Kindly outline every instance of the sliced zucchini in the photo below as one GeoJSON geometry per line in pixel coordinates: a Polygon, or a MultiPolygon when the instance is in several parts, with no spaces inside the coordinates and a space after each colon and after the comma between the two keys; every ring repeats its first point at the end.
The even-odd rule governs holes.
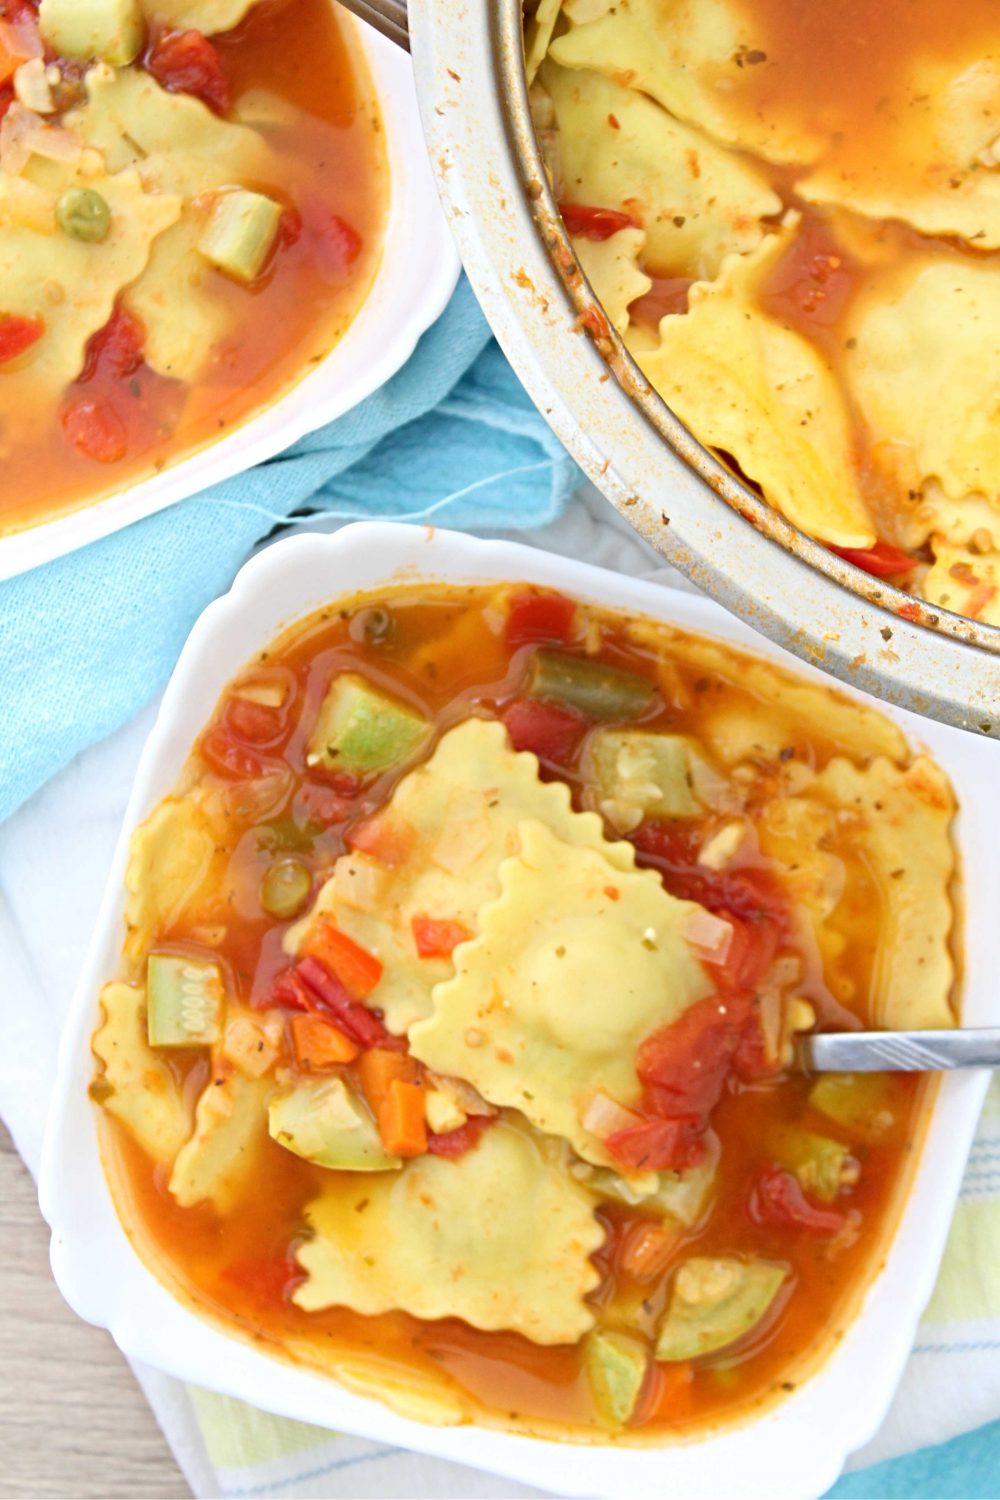
{"type": "Polygon", "coordinates": [[[114,66],[122,66],[132,62],[141,50],[146,34],[141,0],[40,0],[39,27],[42,39],[56,54],[71,58],[103,61],[114,66]]]}
{"type": "Polygon", "coordinates": [[[788,1274],[782,1266],[760,1259],[744,1260],[733,1257],[692,1257],[678,1269],[668,1310],[660,1326],[655,1355],[660,1362],[685,1361],[714,1352],[735,1342],[753,1329],[766,1315],[788,1274]]]}
{"type": "Polygon", "coordinates": [[[602,1424],[612,1429],[622,1427],[633,1414],[645,1379],[648,1365],[647,1349],[640,1341],[627,1335],[611,1331],[597,1330],[587,1336],[584,1347],[585,1370],[596,1410],[602,1424]]]}
{"type": "Polygon", "coordinates": [[[377,689],[360,675],[348,673],[337,677],[327,692],[307,747],[307,763],[351,774],[364,775],[383,771],[408,759],[425,744],[431,732],[431,726],[420,713],[377,689]]]}
{"type": "Polygon", "coordinates": [[[844,1128],[866,1140],[874,1140],[891,1128],[894,1118],[891,1106],[890,1087],[885,1077],[879,1074],[830,1074],[825,1075],[814,1084],[809,1095],[810,1106],[844,1128]]]}
{"type": "Polygon", "coordinates": [[[616,825],[628,831],[649,815],[683,818],[698,816],[702,809],[692,790],[688,742],[683,736],[630,729],[600,729],[590,736],[586,751],[585,774],[596,790],[599,806],[616,825]]]}
{"type": "Polygon", "coordinates": [[[781,1132],[776,1142],[775,1154],[780,1162],[792,1170],[804,1191],[823,1202],[833,1202],[843,1188],[851,1185],[857,1180],[858,1167],[846,1145],[827,1136],[794,1127],[781,1132]]]}
{"type": "Polygon", "coordinates": [[[529,695],[536,698],[555,701],[580,712],[596,722],[611,722],[638,718],[650,708],[656,698],[656,688],[648,680],[585,657],[572,656],[538,649],[534,654],[527,689],[529,695]]]}
{"type": "Polygon", "coordinates": [[[276,239],[283,210],[282,205],[265,195],[240,188],[225,191],[219,194],[198,240],[198,250],[214,266],[229,277],[246,285],[251,284],[259,274],[276,239]]]}
{"type": "Polygon", "coordinates": [[[147,970],[147,1023],[149,1045],[155,1047],[179,1047],[212,1045],[221,1035],[225,998],[225,985],[219,964],[181,954],[154,954],[149,955],[147,970]]]}
{"type": "Polygon", "coordinates": [[[403,1165],[400,1157],[388,1155],[383,1147],[375,1123],[359,1100],[353,1097],[342,1078],[305,1080],[288,1093],[272,1099],[268,1111],[268,1127],[271,1135],[280,1145],[299,1156],[329,1169],[373,1172],[398,1169],[403,1165]]]}

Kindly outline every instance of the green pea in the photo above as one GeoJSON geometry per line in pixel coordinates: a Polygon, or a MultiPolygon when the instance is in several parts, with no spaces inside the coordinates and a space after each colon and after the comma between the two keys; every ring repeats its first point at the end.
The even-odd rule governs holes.
{"type": "Polygon", "coordinates": [[[92,189],[74,187],[66,190],[61,196],[57,205],[57,218],[61,227],[71,238],[88,243],[99,243],[106,239],[111,227],[111,211],[107,202],[99,193],[92,189]]]}
{"type": "Polygon", "coordinates": [[[311,889],[312,879],[309,869],[298,860],[286,859],[271,865],[264,876],[261,886],[260,899],[262,908],[271,915],[282,920],[291,918],[301,909],[308,897],[311,889]]]}

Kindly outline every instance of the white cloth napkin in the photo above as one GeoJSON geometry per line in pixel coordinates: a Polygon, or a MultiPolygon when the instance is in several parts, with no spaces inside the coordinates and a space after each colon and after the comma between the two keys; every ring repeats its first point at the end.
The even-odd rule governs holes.
{"type": "MultiPolygon", "coordinates": [[[[79,757],[0,829],[0,1027],[6,1043],[0,1051],[0,1112],[30,1170],[37,1170],[59,1031],[89,938],[138,757],[156,713],[152,704],[124,729],[79,757]]],[[[854,1458],[851,1468],[945,1439],[1000,1416],[1000,1278],[995,1247],[1000,1215],[1000,1106],[995,1093],[974,1150],[959,1211],[962,1233],[951,1254],[960,1256],[967,1306],[948,1305],[936,1322],[925,1324],[894,1407],[876,1440],[854,1458]],[[990,1214],[976,1218],[984,1203],[990,1214]]],[[[470,1469],[303,1428],[289,1442],[287,1423],[274,1447],[230,1442],[228,1449],[206,1442],[206,1435],[240,1427],[240,1413],[198,1407],[203,1398],[159,1373],[140,1367],[135,1371],[195,1495],[510,1496],[542,1493],[470,1469]]],[[[587,492],[558,523],[517,539],[592,562],[686,587],[594,492],[587,492]]]]}

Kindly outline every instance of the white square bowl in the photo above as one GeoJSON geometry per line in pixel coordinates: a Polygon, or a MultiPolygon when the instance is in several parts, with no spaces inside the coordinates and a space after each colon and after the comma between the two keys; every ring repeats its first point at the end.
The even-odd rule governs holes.
{"type": "Polygon", "coordinates": [[[282,395],[229,430],[225,436],[147,478],[127,480],[121,489],[64,514],[0,538],[0,581],[83,546],[271,458],[311,432],[342,415],[380,387],[406,363],[420,337],[444,309],[456,285],[461,267],[439,200],[426,153],[409,57],[398,47],[338,7],[338,15],[369,74],[383,124],[388,160],[388,211],[379,265],[365,299],[343,337],[318,365],[282,395]]]}
{"type": "MultiPolygon", "coordinates": [[[[871,1438],[889,1406],[935,1278],[986,1084],[985,1074],[950,1075],[942,1083],[903,1213],[885,1258],[846,1334],[819,1369],[785,1400],[742,1424],[652,1449],[562,1444],[468,1426],[428,1428],[343,1389],[319,1373],[270,1355],[210,1323],[173,1297],[140,1261],[117,1218],[99,1158],[94,1108],[87,1097],[100,985],[117,970],[123,938],[123,880],[131,831],[171,789],[192,744],[229,680],[254,653],[283,628],[337,598],[384,585],[420,582],[531,581],[633,614],[643,614],[732,643],[822,682],[826,679],[768,643],[709,601],[511,543],[482,541],[425,527],[363,522],[326,537],[313,534],[279,542],[244,566],[230,592],[203,612],[183,650],[141,759],[92,944],[66,1026],[41,1171],[40,1206],[52,1229],[52,1266],[62,1293],[82,1318],[108,1329],[124,1353],[188,1381],[223,1392],[285,1416],[412,1448],[571,1496],[683,1496],[685,1500],[808,1500],[829,1488],[850,1452],[871,1438]]],[[[1000,1024],[995,976],[1000,966],[1000,931],[991,904],[1000,880],[1000,844],[993,836],[1000,814],[995,746],[896,710],[886,709],[916,746],[926,747],[951,776],[962,808],[956,828],[965,875],[966,921],[963,1020],[970,1025],[1000,1024]]]]}

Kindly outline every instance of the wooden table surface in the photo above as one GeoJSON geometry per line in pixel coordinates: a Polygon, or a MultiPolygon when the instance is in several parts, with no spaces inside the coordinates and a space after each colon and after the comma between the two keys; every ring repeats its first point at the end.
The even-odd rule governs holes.
{"type": "Polygon", "coordinates": [[[61,1497],[158,1500],[183,1500],[190,1492],[127,1365],[108,1335],[83,1323],[65,1305],[52,1280],[48,1262],[48,1232],[39,1214],[34,1185],[0,1124],[0,1496],[5,1500],[57,1500],[61,1497]]]}

